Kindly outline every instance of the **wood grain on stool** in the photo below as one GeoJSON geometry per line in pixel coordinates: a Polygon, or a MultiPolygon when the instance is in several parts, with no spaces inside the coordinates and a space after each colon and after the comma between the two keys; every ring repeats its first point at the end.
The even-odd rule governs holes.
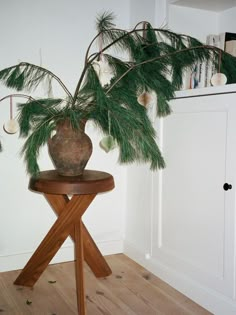
{"type": "Polygon", "coordinates": [[[79,223],[74,225],[75,237],[75,266],[76,264],[75,273],[76,283],[77,301],[77,305],[79,312],[80,315],[84,315],[85,313],[85,304],[84,287],[84,283],[83,262],[84,258],[83,243],[82,222],[80,219],[79,223]]]}
{"type": "MultiPolygon", "coordinates": [[[[110,275],[112,271],[106,261],[103,257],[100,251],[98,250],[97,246],[88,231],[83,223],[82,224],[83,243],[84,249],[84,257],[86,262],[92,270],[96,277],[105,277],[110,275]]],[[[66,205],[69,201],[68,195],[43,194],[57,215],[60,215],[66,205]]],[[[75,241],[74,229],[72,228],[70,232],[71,238],[75,241]]]]}
{"type": "Polygon", "coordinates": [[[75,223],[79,222],[81,216],[85,211],[96,195],[74,195],[71,200],[67,205],[64,211],[63,211],[39,246],[30,259],[24,268],[21,273],[15,281],[14,284],[32,287],[38,279],[49,263],[55,255],[61,246],[69,235],[71,227],[75,223]]]}

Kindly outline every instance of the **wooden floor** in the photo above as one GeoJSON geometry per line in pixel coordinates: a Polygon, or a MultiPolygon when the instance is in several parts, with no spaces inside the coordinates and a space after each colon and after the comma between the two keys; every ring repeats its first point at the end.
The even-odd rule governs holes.
{"type": "MultiPolygon", "coordinates": [[[[112,275],[106,278],[96,279],[87,266],[85,266],[85,277],[86,297],[87,315],[177,315],[209,315],[211,314],[172,288],[123,254],[114,255],[105,257],[113,271],[112,275]]],[[[0,273],[0,312],[4,314],[15,315],[25,315],[29,314],[40,315],[64,315],[77,314],[74,273],[74,265],[72,261],[68,263],[58,264],[49,266],[36,284],[33,289],[13,285],[13,282],[19,273],[19,271],[13,271],[0,273]]]]}

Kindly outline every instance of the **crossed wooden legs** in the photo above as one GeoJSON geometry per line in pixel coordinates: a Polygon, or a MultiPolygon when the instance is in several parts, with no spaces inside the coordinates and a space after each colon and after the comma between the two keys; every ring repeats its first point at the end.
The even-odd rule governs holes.
{"type": "Polygon", "coordinates": [[[71,200],[65,195],[44,194],[47,200],[58,215],[58,218],[53,225],[20,274],[15,281],[14,284],[32,287],[46,268],[51,260],[69,235],[71,236],[75,243],[75,257],[77,298],[79,314],[85,314],[85,312],[83,266],[83,260],[84,258],[94,273],[98,277],[104,277],[111,274],[111,270],[110,268],[101,254],[86,228],[83,224],[81,218],[88,207],[97,194],[81,195],[74,195],[71,200]]]}

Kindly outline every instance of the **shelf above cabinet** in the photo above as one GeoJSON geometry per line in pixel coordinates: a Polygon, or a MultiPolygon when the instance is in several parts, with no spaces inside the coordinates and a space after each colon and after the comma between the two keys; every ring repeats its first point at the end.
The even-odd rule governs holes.
{"type": "Polygon", "coordinates": [[[201,96],[223,94],[236,93],[236,84],[227,84],[229,85],[224,85],[216,87],[215,86],[202,88],[193,89],[178,91],[176,91],[175,95],[175,99],[182,98],[194,97],[201,96]]]}

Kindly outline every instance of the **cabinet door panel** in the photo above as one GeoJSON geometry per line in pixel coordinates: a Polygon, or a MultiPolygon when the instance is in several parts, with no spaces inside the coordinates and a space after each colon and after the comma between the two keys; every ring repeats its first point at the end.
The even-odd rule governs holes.
{"type": "Polygon", "coordinates": [[[176,100],[172,102],[173,113],[162,121],[160,133],[162,148],[167,166],[154,180],[154,190],[158,191],[154,201],[154,212],[152,253],[166,266],[194,280],[232,296],[234,291],[233,272],[233,263],[234,201],[234,183],[232,189],[227,192],[223,190],[223,184],[227,181],[233,182],[233,175],[232,156],[236,156],[231,143],[233,123],[232,117],[236,115],[225,102],[223,98],[203,97],[189,100],[176,100]]]}

